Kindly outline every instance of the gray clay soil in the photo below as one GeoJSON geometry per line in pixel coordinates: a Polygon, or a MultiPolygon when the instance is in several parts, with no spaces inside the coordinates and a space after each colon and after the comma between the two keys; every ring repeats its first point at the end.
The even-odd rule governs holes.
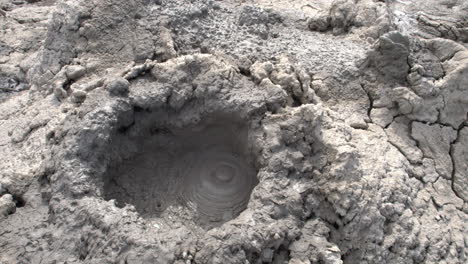
{"type": "Polygon", "coordinates": [[[464,0],[208,0],[0,0],[0,264],[204,263],[235,264],[443,263],[451,264],[468,262],[468,1],[464,0]]]}

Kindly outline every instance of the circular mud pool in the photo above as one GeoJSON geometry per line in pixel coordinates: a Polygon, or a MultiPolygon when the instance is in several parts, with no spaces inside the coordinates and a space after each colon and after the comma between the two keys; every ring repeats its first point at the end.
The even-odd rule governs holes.
{"type": "Polygon", "coordinates": [[[208,118],[195,125],[179,128],[168,126],[162,122],[150,125],[136,122],[128,131],[119,132],[115,141],[120,150],[128,154],[110,167],[104,178],[104,195],[106,199],[115,199],[118,206],[133,205],[144,218],[151,219],[159,218],[182,222],[191,222],[206,229],[219,225],[234,218],[246,208],[252,190],[257,183],[256,172],[249,149],[247,127],[243,122],[230,117],[208,118]]]}

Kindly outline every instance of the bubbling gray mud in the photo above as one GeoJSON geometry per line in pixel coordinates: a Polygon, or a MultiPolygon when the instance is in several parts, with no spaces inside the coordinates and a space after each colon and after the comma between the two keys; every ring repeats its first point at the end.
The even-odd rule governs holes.
{"type": "Polygon", "coordinates": [[[199,212],[202,216],[215,221],[219,221],[231,219],[245,209],[252,188],[255,184],[255,176],[254,172],[247,164],[240,155],[220,149],[214,148],[202,151],[200,155],[193,153],[187,157],[186,161],[190,164],[184,177],[184,188],[182,195],[187,205],[199,212]]]}
{"type": "MultiPolygon", "coordinates": [[[[158,218],[178,218],[180,222],[191,221],[204,228],[216,226],[234,218],[246,208],[252,190],[257,183],[256,174],[249,152],[246,126],[240,122],[234,121],[230,118],[217,118],[207,120],[196,125],[183,128],[173,128],[161,126],[156,128],[140,130],[141,135],[134,138],[123,136],[120,140],[127,141],[126,145],[136,148],[134,154],[109,169],[105,177],[104,190],[105,199],[115,199],[118,206],[132,204],[143,217],[151,219],[158,218]]],[[[128,133],[135,134],[135,130],[128,133]]]]}

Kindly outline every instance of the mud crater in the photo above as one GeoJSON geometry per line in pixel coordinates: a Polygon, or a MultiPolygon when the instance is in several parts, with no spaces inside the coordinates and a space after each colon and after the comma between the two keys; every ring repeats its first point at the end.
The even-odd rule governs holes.
{"type": "Polygon", "coordinates": [[[183,223],[191,222],[205,229],[217,226],[238,216],[247,206],[252,190],[257,184],[256,171],[248,140],[248,124],[236,117],[221,115],[208,117],[195,124],[182,127],[172,125],[164,118],[159,118],[154,113],[152,118],[136,118],[134,125],[129,129],[121,130],[113,141],[116,149],[120,152],[121,159],[113,163],[104,176],[104,196],[106,200],[115,199],[117,206],[122,207],[128,204],[133,205],[143,218],[150,219],[159,218],[183,223]]]}

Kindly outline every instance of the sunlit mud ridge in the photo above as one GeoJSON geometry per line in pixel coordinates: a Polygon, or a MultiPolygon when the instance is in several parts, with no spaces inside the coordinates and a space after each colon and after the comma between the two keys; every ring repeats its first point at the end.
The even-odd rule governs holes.
{"type": "Polygon", "coordinates": [[[0,264],[104,263],[249,264],[273,263],[277,264],[430,263],[467,264],[468,180],[468,1],[404,0],[225,1],[137,0],[48,0],[26,1],[0,0],[0,264]]]}

